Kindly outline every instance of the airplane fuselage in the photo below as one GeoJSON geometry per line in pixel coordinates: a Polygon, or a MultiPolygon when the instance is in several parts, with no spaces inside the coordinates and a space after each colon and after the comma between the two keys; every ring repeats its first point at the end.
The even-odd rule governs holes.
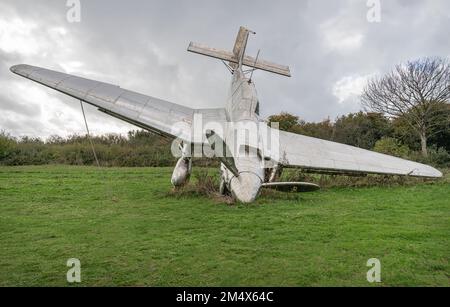
{"type": "Polygon", "coordinates": [[[299,167],[318,172],[397,175],[436,178],[443,177],[441,172],[429,166],[384,155],[345,145],[291,133],[283,132],[262,122],[259,115],[259,103],[254,83],[246,77],[242,67],[252,70],[257,69],[288,77],[292,76],[289,67],[270,62],[259,58],[259,51],[255,58],[245,54],[249,34],[256,34],[252,31],[240,26],[233,50],[229,51],[209,47],[191,42],[187,51],[222,60],[232,74],[231,86],[225,108],[207,109],[194,109],[124,89],[118,86],[25,64],[15,65],[9,69],[14,73],[34,81],[97,107],[99,111],[144,129],[170,138],[176,137],[176,150],[171,152],[179,158],[172,175],[171,182],[175,188],[181,187],[188,183],[192,168],[192,147],[195,155],[199,151],[201,155],[217,158],[221,163],[221,194],[232,194],[234,198],[244,203],[254,202],[262,187],[297,192],[313,191],[319,189],[317,185],[301,182],[282,182],[278,180],[284,167],[299,167]]]}
{"type": "Polygon", "coordinates": [[[226,107],[227,115],[232,126],[227,128],[225,132],[225,140],[227,144],[233,144],[235,165],[239,172],[239,176],[233,175],[222,163],[221,168],[222,178],[227,188],[235,198],[242,202],[247,203],[253,202],[259,194],[264,178],[264,169],[262,166],[262,155],[259,144],[260,140],[257,127],[260,120],[259,113],[259,103],[255,86],[245,75],[241,68],[237,68],[233,74],[226,107]],[[244,136],[240,138],[239,135],[244,136]]]}

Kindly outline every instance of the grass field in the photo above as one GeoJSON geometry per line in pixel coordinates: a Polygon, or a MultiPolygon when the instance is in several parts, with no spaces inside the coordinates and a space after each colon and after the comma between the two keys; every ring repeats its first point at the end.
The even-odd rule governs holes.
{"type": "Polygon", "coordinates": [[[170,180],[171,168],[99,169],[85,167],[47,166],[43,167],[0,167],[0,286],[66,286],[67,258],[78,258],[81,262],[82,286],[371,286],[366,279],[366,263],[369,258],[379,258],[382,266],[382,283],[374,286],[449,286],[450,270],[449,262],[450,246],[450,180],[446,179],[439,182],[403,187],[335,188],[308,194],[290,194],[274,193],[263,195],[256,204],[228,206],[202,196],[179,196],[171,194],[170,180]]]}

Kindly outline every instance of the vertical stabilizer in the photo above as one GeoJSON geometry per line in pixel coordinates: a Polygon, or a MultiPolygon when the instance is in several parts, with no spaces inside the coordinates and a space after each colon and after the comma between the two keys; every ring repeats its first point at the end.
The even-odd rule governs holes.
{"type": "Polygon", "coordinates": [[[238,33],[233,50],[233,55],[237,62],[230,62],[230,66],[234,69],[235,69],[242,66],[246,48],[248,41],[249,33],[256,34],[255,32],[251,31],[246,28],[242,26],[241,26],[238,33]]]}

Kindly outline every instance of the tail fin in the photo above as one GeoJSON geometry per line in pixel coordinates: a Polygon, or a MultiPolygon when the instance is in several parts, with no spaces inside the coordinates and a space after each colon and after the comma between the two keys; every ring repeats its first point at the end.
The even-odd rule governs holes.
{"type": "Polygon", "coordinates": [[[243,65],[251,68],[258,69],[289,77],[291,76],[289,67],[254,58],[254,57],[244,55],[247,44],[249,34],[253,32],[243,27],[241,27],[237,36],[235,44],[232,52],[224,50],[209,47],[199,44],[191,42],[188,48],[188,51],[226,61],[230,63],[231,68],[236,69],[243,65]]]}
{"type": "Polygon", "coordinates": [[[249,33],[256,34],[255,32],[249,30],[244,27],[241,26],[238,33],[233,50],[233,54],[236,59],[238,60],[238,64],[234,63],[230,63],[230,66],[235,69],[238,67],[242,67],[243,62],[245,54],[246,47],[248,42],[249,33]]]}

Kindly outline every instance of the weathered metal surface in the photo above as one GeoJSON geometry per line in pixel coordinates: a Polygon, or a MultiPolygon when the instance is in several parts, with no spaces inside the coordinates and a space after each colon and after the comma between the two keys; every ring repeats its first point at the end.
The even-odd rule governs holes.
{"type": "Polygon", "coordinates": [[[233,50],[234,57],[239,61],[239,57],[243,57],[247,45],[249,34],[251,31],[242,26],[241,26],[238,32],[235,42],[233,50]]]}
{"type": "MultiPolygon", "coordinates": [[[[202,44],[191,42],[187,50],[191,52],[226,61],[232,63],[232,67],[235,68],[239,61],[233,52],[228,51],[220,49],[214,48],[209,47],[202,44]]],[[[264,60],[258,58],[257,62],[255,57],[245,55],[243,59],[243,65],[248,67],[262,70],[285,76],[291,77],[291,75],[289,67],[264,60]]]]}
{"type": "Polygon", "coordinates": [[[430,166],[387,155],[342,144],[286,132],[280,131],[280,150],[283,157],[282,164],[288,167],[299,167],[312,170],[324,171],[329,170],[344,173],[365,173],[395,175],[411,176],[416,177],[441,177],[443,173],[430,166]]]}
{"type": "Polygon", "coordinates": [[[289,67],[281,65],[271,62],[260,59],[259,58],[257,59],[251,56],[245,56],[243,61],[243,65],[253,68],[259,69],[265,71],[270,72],[289,77],[291,77],[291,75],[289,67]]]}
{"type": "Polygon", "coordinates": [[[226,118],[226,113],[225,109],[193,109],[146,95],[123,89],[118,86],[92,80],[33,66],[23,64],[11,67],[11,71],[17,74],[97,107],[103,112],[115,117],[147,129],[158,132],[164,135],[178,137],[189,142],[191,141],[192,127],[193,118],[194,114],[204,114],[204,124],[211,122],[224,122],[226,118]],[[176,123],[185,123],[189,128],[182,131],[176,135],[173,130],[176,123]]]}
{"type": "Polygon", "coordinates": [[[255,174],[251,172],[241,172],[239,177],[233,177],[228,184],[232,193],[233,197],[243,203],[250,203],[256,200],[259,195],[262,182],[260,177],[255,174]]]}
{"type": "Polygon", "coordinates": [[[180,144],[180,148],[182,152],[182,157],[178,160],[173,172],[171,179],[171,182],[174,187],[182,187],[188,183],[191,175],[192,169],[192,159],[188,153],[190,145],[185,143],[184,144],[180,144]]]}
{"type": "Polygon", "coordinates": [[[229,62],[237,63],[237,60],[232,52],[220,49],[208,47],[208,46],[202,44],[191,42],[187,49],[189,52],[196,53],[202,55],[208,56],[214,58],[223,60],[229,62]]]}

